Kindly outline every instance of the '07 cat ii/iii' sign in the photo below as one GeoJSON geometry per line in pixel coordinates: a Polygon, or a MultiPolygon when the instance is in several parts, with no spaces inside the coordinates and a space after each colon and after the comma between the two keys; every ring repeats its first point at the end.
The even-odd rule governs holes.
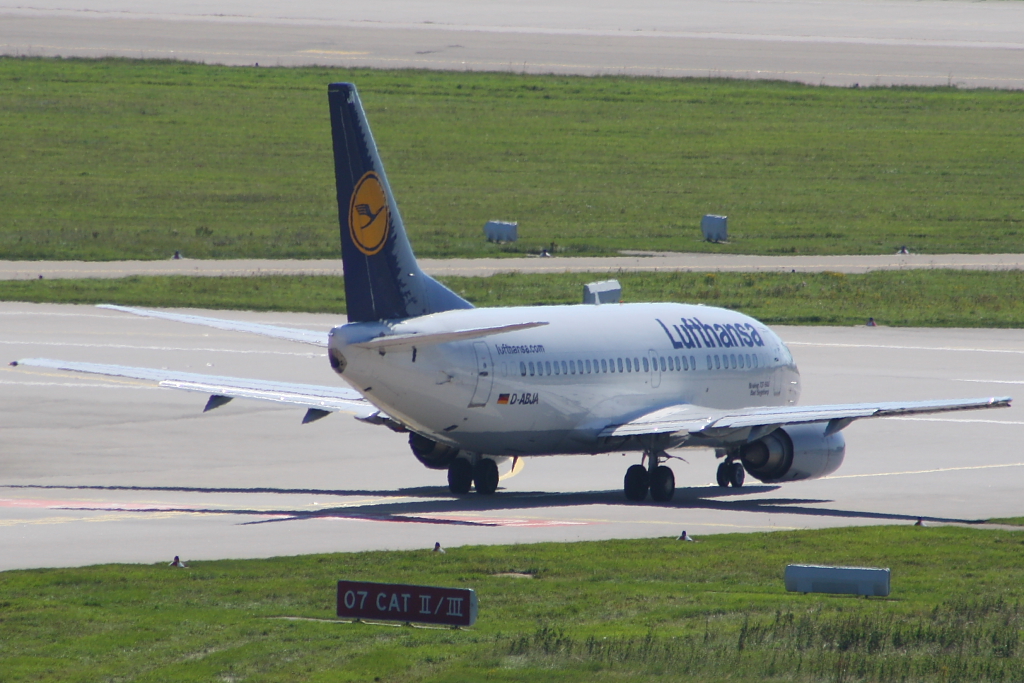
{"type": "Polygon", "coordinates": [[[478,608],[475,591],[471,589],[460,589],[425,586],[347,581],[339,581],[337,592],[337,616],[346,618],[411,622],[457,626],[471,626],[476,622],[478,608]]]}

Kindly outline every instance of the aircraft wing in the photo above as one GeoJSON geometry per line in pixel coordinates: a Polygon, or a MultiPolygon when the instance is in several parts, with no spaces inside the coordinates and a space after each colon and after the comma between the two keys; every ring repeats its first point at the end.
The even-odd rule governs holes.
{"type": "Polygon", "coordinates": [[[211,395],[206,410],[222,405],[232,398],[250,398],[306,407],[309,411],[303,422],[308,422],[332,412],[350,413],[361,419],[376,417],[382,419],[377,408],[354,390],[346,387],[335,387],[266,381],[146,368],[33,358],[17,361],[11,365],[36,367],[155,381],[162,387],[207,393],[211,395]]]}
{"type": "Polygon", "coordinates": [[[111,305],[99,305],[98,308],[124,312],[145,317],[149,317],[191,324],[195,324],[224,330],[246,332],[281,339],[323,347],[328,346],[328,333],[295,328],[288,328],[272,325],[214,318],[199,316],[111,305]]]}
{"type": "Polygon", "coordinates": [[[856,419],[1008,407],[1012,399],[1008,397],[975,399],[895,402],[775,407],[755,407],[731,410],[714,410],[688,404],[671,406],[643,415],[625,423],[608,425],[599,433],[599,437],[617,437],[679,433],[723,437],[749,428],[750,432],[739,434],[743,439],[758,438],[783,425],[817,422],[829,422],[826,433],[831,434],[840,431],[856,419]]]}

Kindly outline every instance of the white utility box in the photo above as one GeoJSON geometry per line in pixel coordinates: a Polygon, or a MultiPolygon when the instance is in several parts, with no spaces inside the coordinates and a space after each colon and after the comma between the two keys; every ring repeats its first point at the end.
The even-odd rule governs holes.
{"type": "Polygon", "coordinates": [[[787,565],[785,572],[785,589],[790,592],[813,593],[846,594],[884,597],[890,595],[890,570],[885,568],[839,567],[809,565],[787,565]]]}

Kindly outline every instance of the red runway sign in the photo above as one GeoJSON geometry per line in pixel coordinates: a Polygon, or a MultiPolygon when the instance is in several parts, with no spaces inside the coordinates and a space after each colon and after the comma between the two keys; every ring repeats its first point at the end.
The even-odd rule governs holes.
{"type": "Polygon", "coordinates": [[[477,598],[473,589],[459,589],[425,586],[348,581],[338,581],[337,612],[338,617],[465,626],[473,626],[477,617],[477,598]]]}

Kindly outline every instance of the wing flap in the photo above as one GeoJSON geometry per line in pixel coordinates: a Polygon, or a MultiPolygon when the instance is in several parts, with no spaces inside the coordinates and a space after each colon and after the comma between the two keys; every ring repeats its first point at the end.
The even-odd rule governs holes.
{"type": "Polygon", "coordinates": [[[310,389],[317,391],[307,391],[269,390],[246,385],[248,381],[239,379],[236,384],[165,380],[160,382],[158,386],[182,390],[205,393],[233,398],[244,398],[270,401],[331,412],[344,412],[353,414],[359,417],[367,417],[378,412],[377,408],[363,399],[342,398],[324,395],[329,388],[310,385],[292,385],[297,388],[310,389]]]}
{"type": "Polygon", "coordinates": [[[692,405],[682,404],[661,409],[644,415],[624,424],[610,425],[599,433],[599,437],[615,437],[636,436],[648,434],[677,433],[693,433],[700,432],[714,420],[720,412],[692,405]]]}

